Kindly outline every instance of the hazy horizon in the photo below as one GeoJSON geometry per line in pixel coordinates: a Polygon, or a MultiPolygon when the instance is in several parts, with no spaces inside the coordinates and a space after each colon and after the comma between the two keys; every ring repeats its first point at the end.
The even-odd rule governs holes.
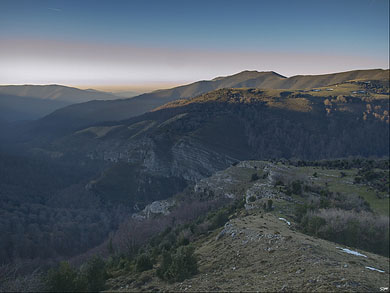
{"type": "Polygon", "coordinates": [[[305,0],[293,1],[245,1],[240,3],[232,1],[118,1],[113,2],[98,1],[38,1],[0,1],[0,84],[59,84],[83,88],[91,88],[103,90],[132,90],[144,92],[235,74],[244,70],[274,71],[286,76],[322,74],[360,69],[389,68],[389,2],[385,0],[367,1],[311,1],[305,0]]]}
{"type": "MultiPolygon", "coordinates": [[[[84,90],[95,90],[114,93],[131,92],[139,94],[151,92],[156,90],[160,90],[169,89],[190,84],[198,81],[207,80],[211,80],[215,78],[229,76],[237,74],[244,71],[240,71],[225,75],[219,75],[209,79],[203,79],[179,82],[155,83],[152,82],[143,84],[124,84],[120,85],[116,84],[92,84],[88,85],[84,84],[70,84],[48,83],[29,83],[7,84],[0,83],[0,86],[10,86],[37,85],[42,86],[57,85],[61,86],[72,87],[84,90]]],[[[355,69],[343,71],[335,72],[326,72],[319,74],[314,75],[330,74],[358,70],[389,70],[389,68],[366,68],[364,69],[355,69]]],[[[279,74],[284,76],[287,78],[295,76],[309,75],[311,74],[299,74],[287,76],[282,73],[271,70],[272,71],[279,74]]],[[[251,71],[256,71],[261,72],[261,71],[255,69],[251,71]]],[[[264,72],[270,72],[269,70],[264,72]]]]}

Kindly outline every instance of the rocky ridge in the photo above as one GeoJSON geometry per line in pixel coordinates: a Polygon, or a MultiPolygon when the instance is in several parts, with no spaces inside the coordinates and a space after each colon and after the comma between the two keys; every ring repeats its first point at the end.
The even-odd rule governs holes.
{"type": "Polygon", "coordinates": [[[297,197],[288,195],[276,183],[283,178],[285,182],[305,178],[308,183],[328,185],[331,189],[334,184],[346,184],[351,188],[357,188],[349,186],[349,177],[355,171],[345,171],[348,177],[341,179],[335,175],[337,171],[319,170],[316,177],[305,175],[313,173],[314,168],[301,168],[279,163],[260,161],[242,161],[222,171],[217,172],[211,176],[197,181],[192,191],[202,197],[245,198],[245,208],[230,217],[223,227],[207,233],[193,243],[199,266],[199,274],[185,281],[171,284],[162,281],[156,277],[153,269],[134,276],[122,275],[108,280],[107,284],[111,290],[120,291],[146,290],[203,292],[208,291],[246,291],[279,292],[292,291],[296,292],[329,291],[351,292],[376,291],[389,286],[389,262],[387,257],[345,246],[304,234],[300,232],[291,211],[297,201],[297,197]],[[273,208],[267,211],[263,209],[263,203],[269,199],[273,200],[273,208]],[[252,180],[255,176],[259,179],[252,180]]]}

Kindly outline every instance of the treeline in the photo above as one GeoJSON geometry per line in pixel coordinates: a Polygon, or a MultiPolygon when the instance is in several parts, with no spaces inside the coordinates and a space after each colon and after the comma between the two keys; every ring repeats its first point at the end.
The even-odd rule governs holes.
{"type": "Polygon", "coordinates": [[[45,205],[38,203],[24,203],[16,202],[11,199],[2,197],[0,213],[0,232],[2,236],[0,243],[0,263],[6,263],[22,259],[40,259],[42,262],[60,257],[69,257],[87,250],[101,243],[107,236],[109,232],[114,230],[118,225],[120,221],[120,215],[124,213],[118,209],[110,209],[91,202],[89,197],[85,204],[90,204],[96,208],[86,208],[54,207],[45,205]]]}
{"type": "Polygon", "coordinates": [[[244,199],[234,201],[221,198],[203,198],[187,189],[188,198],[181,198],[169,216],[156,216],[143,220],[132,218],[122,224],[116,233],[102,246],[91,255],[81,256],[70,261],[63,261],[53,266],[49,270],[36,273],[20,274],[16,271],[10,274],[11,266],[0,266],[0,281],[4,280],[0,285],[0,291],[39,291],[62,292],[74,291],[93,292],[105,290],[105,282],[108,278],[124,274],[135,280],[135,287],[141,286],[144,281],[138,279],[140,272],[152,270],[154,275],[167,282],[182,281],[198,272],[197,258],[194,253],[194,248],[190,243],[211,231],[225,224],[231,215],[244,207],[244,199]]]}
{"type": "Polygon", "coordinates": [[[288,195],[298,195],[304,200],[304,204],[297,204],[294,214],[295,219],[300,229],[305,233],[345,245],[362,249],[386,256],[389,256],[389,217],[375,214],[372,211],[368,202],[363,198],[354,194],[343,194],[332,192],[325,188],[318,186],[305,184],[303,181],[295,180],[285,184],[279,179],[275,185],[283,186],[283,191],[288,195]]]}
{"type": "Polygon", "coordinates": [[[376,159],[372,159],[361,157],[357,157],[355,158],[342,159],[322,160],[311,161],[309,160],[275,160],[286,164],[294,166],[299,167],[311,166],[324,168],[329,169],[342,169],[346,170],[354,168],[359,169],[361,168],[366,169],[376,169],[389,170],[389,158],[376,159]]]}
{"type": "Polygon", "coordinates": [[[109,254],[104,261],[96,256],[86,261],[78,270],[73,268],[67,263],[61,263],[57,268],[51,269],[44,278],[49,289],[54,292],[63,292],[64,288],[74,291],[89,291],[94,282],[88,280],[86,272],[96,270],[95,277],[91,275],[90,280],[96,280],[95,290],[104,290],[104,280],[113,275],[126,274],[129,278],[135,280],[135,287],[141,286],[144,281],[138,279],[140,272],[152,270],[154,275],[167,282],[180,282],[190,277],[198,272],[197,258],[194,254],[194,247],[190,244],[200,237],[215,229],[224,225],[232,214],[243,208],[245,200],[241,199],[235,201],[212,199],[214,200],[194,200],[190,203],[183,202],[167,217],[151,219],[142,226],[144,232],[141,240],[139,234],[130,229],[118,231],[121,236],[129,240],[134,239],[134,243],[128,240],[127,245],[120,245],[114,240],[109,242],[108,247],[109,254]],[[160,230],[165,227],[159,234],[153,227],[162,220],[165,224],[159,226],[160,230]],[[148,230],[153,233],[148,233],[144,231],[148,230]]]}
{"type": "Polygon", "coordinates": [[[367,157],[373,155],[381,157],[389,154],[389,129],[388,124],[382,122],[364,121],[355,115],[338,113],[331,117],[327,117],[319,113],[304,113],[289,111],[263,109],[259,107],[241,107],[240,115],[245,126],[248,143],[254,151],[254,158],[259,159],[286,158],[298,158],[306,160],[313,160],[353,156],[360,156],[367,157]]]}
{"type": "Polygon", "coordinates": [[[116,229],[123,218],[130,211],[126,208],[103,203],[100,198],[85,189],[85,183],[101,169],[93,162],[88,165],[81,165],[74,161],[60,160],[53,160],[41,158],[25,157],[0,153],[0,232],[2,236],[0,240],[0,264],[33,260],[37,265],[45,265],[58,258],[69,257],[83,252],[101,243],[107,237],[108,233],[116,229]]]}
{"type": "MultiPolygon", "coordinates": [[[[267,100],[259,94],[237,93],[224,89],[195,99],[196,101],[183,106],[164,109],[146,114],[138,118],[158,120],[187,112],[186,116],[170,124],[169,133],[182,134],[196,131],[204,142],[212,146],[223,141],[227,147],[221,151],[229,150],[237,157],[242,158],[241,149],[250,149],[245,159],[282,159],[315,160],[352,157],[389,156],[389,128],[387,123],[374,118],[365,120],[363,116],[367,103],[357,98],[349,110],[332,110],[332,114],[327,114],[320,98],[308,98],[307,102],[312,109],[307,109],[307,104],[296,102],[291,105],[285,100],[267,100]],[[214,136],[215,142],[211,142],[210,134],[214,136]],[[203,130],[206,124],[208,129],[203,130]]],[[[380,106],[388,110],[388,102],[380,100],[371,101],[372,107],[380,106]]],[[[340,109],[343,109],[344,105],[339,105],[340,109]]],[[[297,99],[287,98],[292,101],[297,99]]]]}

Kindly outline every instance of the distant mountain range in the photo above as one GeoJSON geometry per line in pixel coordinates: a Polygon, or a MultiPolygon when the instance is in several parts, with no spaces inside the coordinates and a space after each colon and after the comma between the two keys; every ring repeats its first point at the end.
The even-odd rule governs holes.
{"type": "Polygon", "coordinates": [[[28,147],[27,152],[46,158],[60,158],[65,161],[83,164],[94,162],[103,166],[113,166],[98,179],[92,182],[88,188],[107,201],[124,202],[129,204],[142,203],[175,194],[189,182],[195,182],[227,167],[237,161],[279,158],[313,160],[354,156],[373,157],[389,156],[389,110],[388,95],[375,93],[383,89],[379,87],[371,89],[364,83],[344,83],[339,85],[335,95],[327,91],[327,87],[320,88],[320,92],[304,92],[300,90],[226,89],[216,90],[194,98],[174,101],[155,110],[127,120],[106,122],[87,127],[71,132],[62,133],[57,130],[63,128],[58,122],[45,125],[45,131],[29,128],[25,129],[25,136],[18,134],[18,139],[23,138],[23,146],[28,147]],[[368,91],[365,95],[350,94],[352,91],[368,91]]]}
{"type": "MultiPolygon", "coordinates": [[[[34,257],[49,257],[74,255],[100,243],[122,222],[123,216],[142,209],[154,201],[168,198],[182,192],[186,188],[191,195],[197,182],[242,160],[290,159],[294,161],[353,157],[359,163],[358,157],[389,157],[389,86],[388,69],[350,72],[330,75],[285,78],[273,72],[243,72],[233,76],[221,77],[167,90],[162,90],[128,99],[80,103],[60,109],[41,119],[16,123],[0,122],[0,207],[17,215],[17,226],[1,225],[3,234],[24,235],[23,242],[16,237],[7,237],[13,241],[0,250],[0,259],[12,260],[13,256],[34,257]],[[50,250],[29,249],[29,254],[24,254],[31,242],[16,226],[25,227],[32,231],[40,231],[33,239],[38,246],[42,239],[51,239],[51,233],[62,240],[49,243],[50,250]],[[61,213],[65,208],[81,215],[75,222],[73,213],[61,213]],[[25,224],[34,222],[40,217],[39,226],[25,224]],[[62,242],[72,244],[63,247],[62,242]],[[283,86],[287,89],[272,89],[283,86]]],[[[245,183],[251,181],[252,168],[240,180],[245,183]]],[[[246,191],[236,187],[236,181],[231,181],[237,194],[244,195],[246,191]]],[[[207,198],[211,193],[202,193],[202,197],[207,198]]],[[[223,175],[219,181],[228,182],[223,175]]],[[[366,173],[371,176],[377,173],[366,173]]]]}
{"type": "Polygon", "coordinates": [[[162,105],[175,100],[194,97],[217,89],[228,88],[252,88],[275,89],[309,89],[333,85],[349,81],[368,80],[389,80],[389,70],[374,69],[376,70],[360,70],[338,73],[322,75],[300,75],[287,78],[274,72],[244,71],[234,75],[223,77],[219,77],[212,80],[195,82],[191,84],[144,94],[128,99],[104,101],[91,101],[69,106],[58,110],[42,119],[41,123],[46,124],[52,124],[60,120],[62,125],[67,124],[66,127],[72,130],[103,121],[117,120],[121,120],[140,115],[162,105]]]}
{"type": "Polygon", "coordinates": [[[23,120],[32,120],[40,118],[58,109],[69,105],[69,103],[64,101],[58,100],[49,100],[32,97],[24,97],[5,94],[0,94],[0,118],[5,121],[12,122],[23,120]]]}
{"type": "Polygon", "coordinates": [[[110,100],[122,98],[112,94],[94,90],[82,90],[75,88],[58,85],[10,85],[8,86],[0,86],[0,118],[10,122],[21,120],[30,120],[37,119],[49,114],[54,111],[63,107],[73,104],[86,102],[92,100],[110,100]]]}
{"type": "Polygon", "coordinates": [[[58,85],[18,85],[0,86],[0,95],[9,95],[23,97],[29,97],[47,100],[53,100],[65,102],[69,104],[86,102],[92,100],[109,100],[118,99],[118,96],[113,94],[95,90],[90,89],[86,90],[82,90],[77,88],[58,85]]]}

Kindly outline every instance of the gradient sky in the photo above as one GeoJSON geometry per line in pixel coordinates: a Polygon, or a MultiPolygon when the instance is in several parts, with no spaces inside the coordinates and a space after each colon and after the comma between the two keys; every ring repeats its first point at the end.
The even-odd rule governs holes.
{"type": "Polygon", "coordinates": [[[274,71],[286,76],[301,74],[317,74],[368,68],[389,68],[389,0],[307,0],[229,1],[225,0],[137,1],[41,0],[0,0],[0,84],[62,84],[83,87],[108,88],[121,87],[131,89],[167,87],[179,84],[233,74],[243,70],[274,71]]]}

